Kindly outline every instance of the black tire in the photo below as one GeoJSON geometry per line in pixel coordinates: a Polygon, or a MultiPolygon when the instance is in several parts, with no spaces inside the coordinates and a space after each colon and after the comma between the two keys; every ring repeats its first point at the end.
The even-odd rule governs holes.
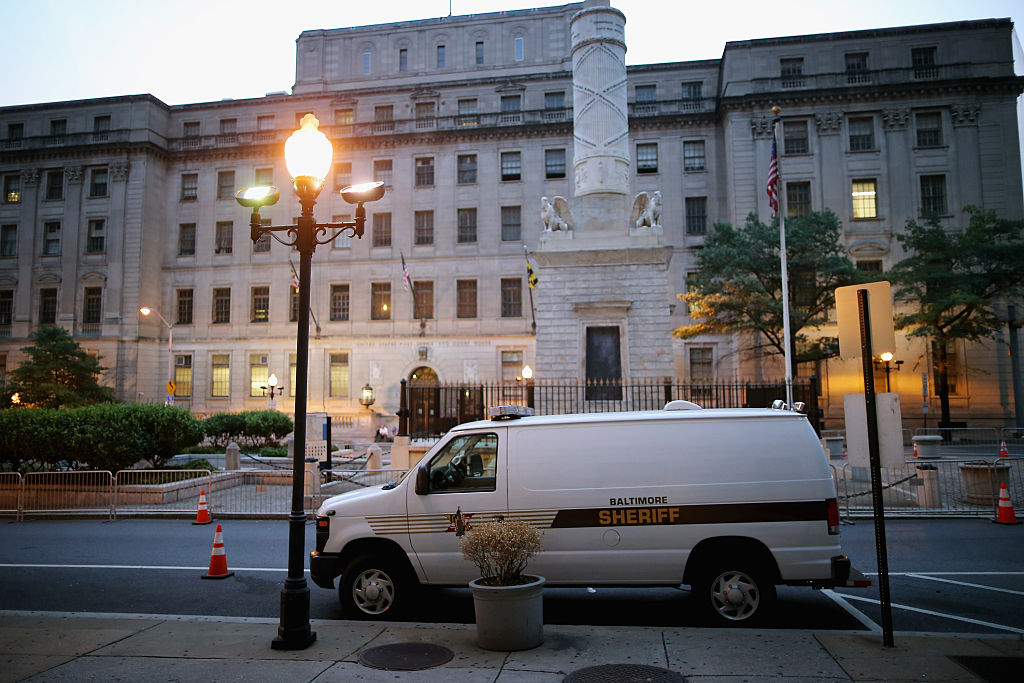
{"type": "Polygon", "coordinates": [[[692,586],[692,593],[707,620],[714,626],[741,627],[759,625],[777,597],[775,587],[770,577],[770,573],[756,564],[741,561],[729,562],[719,562],[705,566],[699,571],[692,586]]]}
{"type": "Polygon", "coordinates": [[[360,555],[353,559],[343,570],[339,587],[339,598],[346,618],[368,620],[395,619],[411,601],[411,594],[416,583],[400,560],[386,555],[360,555]]]}

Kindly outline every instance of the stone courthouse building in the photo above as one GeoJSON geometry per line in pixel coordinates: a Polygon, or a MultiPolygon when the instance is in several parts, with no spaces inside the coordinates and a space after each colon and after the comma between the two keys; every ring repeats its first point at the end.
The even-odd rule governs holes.
{"type": "MultiPolygon", "coordinates": [[[[333,171],[315,209],[320,222],[352,216],[336,189],[373,178],[386,183],[386,197],[369,205],[366,235],[319,247],[313,257],[309,411],[333,414],[345,431],[365,434],[397,409],[401,379],[480,383],[514,380],[530,364],[539,380],[612,377],[690,382],[775,379],[783,373],[778,358],[751,356],[745,339],[674,340],[670,331],[689,320],[677,296],[713,221],[741,224],[751,211],[768,220],[766,192],[772,106],[781,106],[783,201],[789,215],[829,208],[840,217],[849,254],[864,271],[883,271],[902,257],[894,237],[907,220],[934,210],[950,230],[963,225],[962,206],[974,204],[1013,218],[1023,217],[1017,99],[1024,87],[1013,71],[1012,22],[1000,19],[730,42],[719,59],[625,66],[624,16],[602,0],[560,6],[301,33],[297,41],[295,86],[290,94],[170,106],[148,95],[0,107],[0,380],[23,359],[20,349],[39,325],[61,324],[108,368],[105,380],[123,400],[163,401],[172,362],[177,402],[199,413],[264,408],[267,379],[273,372],[284,388],[276,407],[293,410],[296,299],[289,262],[298,267],[298,254],[274,240],[249,241],[248,213],[233,200],[236,189],[269,182],[281,187],[281,201],[261,213],[275,225],[292,224],[300,209],[282,158],[283,143],[303,115],[313,112],[335,147],[333,171]],[[359,404],[360,389],[369,383],[376,392],[375,414],[359,404]],[[527,251],[538,285],[528,286],[527,251]],[[403,256],[413,288],[403,283],[403,256]]],[[[954,348],[953,418],[1005,422],[1014,414],[1006,334],[991,341],[954,348]]],[[[902,393],[905,418],[920,419],[922,378],[932,353],[924,341],[900,338],[893,389],[902,393]]],[[[854,367],[831,360],[807,371],[823,377],[826,412],[837,426],[854,367]]]]}

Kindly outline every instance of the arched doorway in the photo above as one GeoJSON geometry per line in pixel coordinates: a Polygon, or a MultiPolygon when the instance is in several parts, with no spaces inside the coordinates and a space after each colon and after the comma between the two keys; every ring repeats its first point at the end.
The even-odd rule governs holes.
{"type": "Polygon", "coordinates": [[[408,383],[410,418],[409,430],[411,435],[421,435],[433,431],[432,426],[435,420],[440,399],[439,395],[440,389],[438,376],[435,370],[426,366],[420,366],[411,371],[408,377],[408,383]]]}

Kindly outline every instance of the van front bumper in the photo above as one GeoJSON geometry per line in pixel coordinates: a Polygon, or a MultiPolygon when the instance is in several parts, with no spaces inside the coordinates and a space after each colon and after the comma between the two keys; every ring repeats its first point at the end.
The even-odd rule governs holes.
{"type": "Polygon", "coordinates": [[[313,581],[318,587],[333,589],[335,577],[339,576],[342,571],[341,559],[340,554],[317,551],[311,551],[309,560],[310,574],[313,581]]]}

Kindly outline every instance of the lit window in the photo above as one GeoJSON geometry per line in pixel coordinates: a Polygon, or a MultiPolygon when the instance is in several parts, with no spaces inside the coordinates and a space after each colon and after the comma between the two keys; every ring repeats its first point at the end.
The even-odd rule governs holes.
{"type": "Polygon", "coordinates": [[[175,392],[175,397],[188,398],[192,396],[192,355],[175,355],[174,379],[176,387],[175,392]]]}
{"type": "Polygon", "coordinates": [[[877,203],[876,180],[872,179],[857,179],[852,181],[852,196],[853,218],[857,219],[872,218],[877,218],[877,203]]]}
{"type": "Polygon", "coordinates": [[[391,286],[390,282],[375,282],[371,284],[371,320],[391,320],[391,286]]]}
{"type": "Polygon", "coordinates": [[[228,397],[230,389],[230,356],[227,354],[213,354],[211,357],[211,397],[228,397]]]}
{"type": "Polygon", "coordinates": [[[251,322],[269,322],[269,310],[270,290],[269,286],[258,286],[251,289],[251,322]]]}
{"type": "Polygon", "coordinates": [[[20,194],[21,180],[20,175],[14,174],[3,176],[3,203],[8,204],[15,204],[20,203],[20,194]]]}
{"type": "Polygon", "coordinates": [[[250,397],[257,397],[264,396],[266,391],[269,375],[268,357],[264,354],[250,354],[250,397]]]}
{"type": "Polygon", "coordinates": [[[347,353],[331,353],[329,356],[329,393],[331,397],[339,397],[344,398],[349,396],[349,366],[347,353]]]}

